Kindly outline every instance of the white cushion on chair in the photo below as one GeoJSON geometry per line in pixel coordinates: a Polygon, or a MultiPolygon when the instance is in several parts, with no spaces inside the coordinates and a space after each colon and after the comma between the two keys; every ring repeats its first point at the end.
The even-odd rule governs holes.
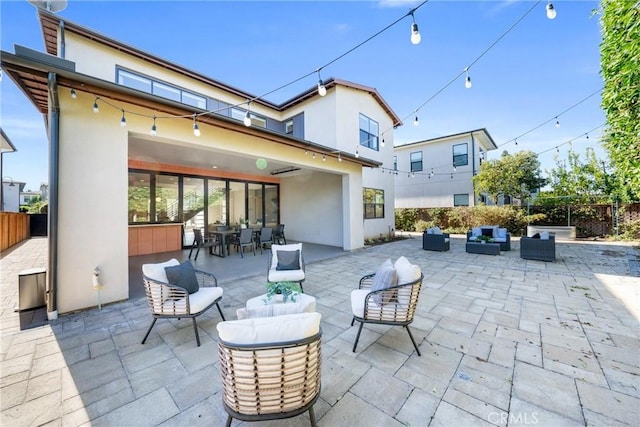
{"type": "Polygon", "coordinates": [[[237,344],[246,344],[277,343],[300,340],[314,335],[319,332],[321,316],[320,313],[314,312],[312,313],[305,313],[284,315],[272,317],[254,318],[240,320],[219,322],[217,325],[218,334],[220,339],[228,343],[237,344]]]}
{"type": "Polygon", "coordinates": [[[148,264],[143,264],[142,269],[143,275],[151,279],[164,283],[169,283],[166,274],[165,267],[175,266],[180,264],[177,259],[174,258],[162,263],[148,264]]]}
{"type": "MultiPolygon", "coordinates": [[[[351,291],[351,302],[352,312],[354,316],[363,318],[364,314],[364,309],[366,297],[371,291],[368,289],[359,289],[351,291]]],[[[378,304],[370,300],[370,306],[378,307],[378,304]]]]}
{"type": "Polygon", "coordinates": [[[414,281],[420,278],[421,274],[420,268],[416,265],[411,264],[409,260],[406,257],[402,256],[397,259],[394,265],[398,278],[398,285],[409,283],[414,281]]]}
{"type": "Polygon", "coordinates": [[[280,270],[270,269],[268,275],[268,282],[289,281],[296,282],[301,281],[305,279],[305,275],[303,270],[280,270]]]}
{"type": "Polygon", "coordinates": [[[217,287],[200,287],[197,292],[189,295],[190,310],[191,314],[197,313],[203,310],[207,307],[217,299],[223,296],[223,288],[215,286],[217,287]]]}

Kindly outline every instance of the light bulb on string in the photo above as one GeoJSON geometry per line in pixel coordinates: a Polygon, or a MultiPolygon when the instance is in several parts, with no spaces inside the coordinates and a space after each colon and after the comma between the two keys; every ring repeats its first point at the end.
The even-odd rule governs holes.
{"type": "Polygon", "coordinates": [[[413,124],[414,126],[418,126],[419,124],[419,120],[417,115],[416,114],[413,124]]]}
{"type": "Polygon", "coordinates": [[[155,114],[153,117],[153,123],[150,131],[150,135],[155,136],[157,135],[156,118],[155,114]]]}
{"type": "Polygon", "coordinates": [[[517,137],[514,141],[515,145],[515,146],[519,146],[518,145],[517,137]]]}
{"type": "Polygon", "coordinates": [[[97,103],[98,97],[96,97],[94,101],[93,107],[93,111],[94,113],[98,113],[99,112],[99,108],[97,103]]]}
{"type": "Polygon", "coordinates": [[[74,88],[71,88],[70,93],[72,99],[76,99],[77,98],[77,94],[74,88]]]}
{"type": "Polygon", "coordinates": [[[469,89],[470,87],[471,89],[472,85],[471,79],[469,75],[468,68],[465,68],[466,75],[465,82],[465,88],[469,89]]]}
{"type": "Polygon", "coordinates": [[[312,158],[315,159],[316,157],[316,155],[314,151],[312,154],[312,158]]]}
{"type": "Polygon", "coordinates": [[[318,86],[317,84],[318,94],[322,97],[324,97],[327,93],[326,87],[324,85],[320,75],[320,69],[318,69],[318,86]]]}
{"type": "Polygon", "coordinates": [[[555,127],[558,128],[560,127],[560,123],[557,117],[556,118],[555,127]]]}
{"type": "Polygon", "coordinates": [[[122,117],[120,123],[121,127],[126,127],[127,124],[125,116],[125,111],[126,110],[122,109],[122,117]]]}
{"type": "Polygon", "coordinates": [[[383,135],[381,145],[384,149],[385,145],[385,140],[383,135]]]}
{"type": "Polygon", "coordinates": [[[322,159],[323,162],[326,162],[326,155],[323,154],[322,159]]]}
{"type": "Polygon", "coordinates": [[[411,35],[410,39],[412,44],[414,45],[418,45],[420,43],[421,39],[421,35],[420,35],[417,23],[415,22],[415,18],[413,12],[411,12],[411,14],[413,21],[411,25],[411,35]]]}
{"type": "Polygon", "coordinates": [[[553,20],[556,16],[557,14],[555,9],[553,5],[549,0],[546,6],[546,15],[548,19],[553,20]]]}
{"type": "Polygon", "coordinates": [[[342,162],[342,158],[340,153],[338,153],[338,158],[337,156],[338,162],[342,162]]]}
{"type": "Polygon", "coordinates": [[[193,119],[193,132],[195,136],[199,137],[201,134],[199,127],[197,123],[196,116],[197,118],[196,114],[194,114],[193,119]]]}
{"type": "Polygon", "coordinates": [[[356,148],[355,155],[356,158],[359,158],[359,152],[358,148],[356,148]]]}
{"type": "Polygon", "coordinates": [[[560,152],[558,146],[556,146],[556,152],[559,153],[560,152]]]}
{"type": "Polygon", "coordinates": [[[247,111],[243,120],[244,124],[246,127],[250,127],[252,123],[249,110],[247,111]]]}

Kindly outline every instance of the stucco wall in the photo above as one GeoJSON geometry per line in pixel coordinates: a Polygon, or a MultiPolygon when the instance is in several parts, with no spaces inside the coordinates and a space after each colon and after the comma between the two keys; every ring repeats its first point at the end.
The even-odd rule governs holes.
{"type": "Polygon", "coordinates": [[[103,286],[100,297],[102,303],[128,299],[128,281],[127,164],[127,130],[119,126],[119,115],[116,110],[105,108],[97,114],[91,111],[92,99],[80,91],[76,100],[61,95],[59,188],[58,307],[60,313],[97,305],[99,296],[92,286],[92,273],[96,265],[100,267],[103,286]]]}

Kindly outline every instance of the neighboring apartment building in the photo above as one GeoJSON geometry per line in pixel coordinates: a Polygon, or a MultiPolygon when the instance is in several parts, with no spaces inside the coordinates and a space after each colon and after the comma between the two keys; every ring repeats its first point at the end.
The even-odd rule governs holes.
{"type": "MultiPolygon", "coordinates": [[[[5,154],[15,152],[17,151],[15,147],[9,138],[5,133],[3,129],[0,126],[0,175],[2,178],[2,185],[0,188],[0,210],[5,211],[4,182],[7,179],[8,185],[13,182],[13,178],[4,176],[4,168],[3,170],[4,156],[5,154]]],[[[13,202],[9,203],[9,205],[13,206],[13,202]]],[[[17,213],[17,210],[13,211],[17,213]]]]}
{"type": "Polygon", "coordinates": [[[100,266],[103,303],[128,299],[128,256],[174,250],[192,242],[186,237],[194,227],[247,221],[252,225],[285,223],[287,239],[336,246],[348,251],[363,247],[365,237],[386,233],[394,227],[394,184],[390,176],[374,172],[381,167],[393,167],[393,128],[403,124],[375,89],[338,79],[325,80],[326,96],[319,96],[316,86],[281,104],[275,104],[98,33],[40,9],[38,13],[44,38],[46,54],[17,46],[14,53],[2,52],[2,68],[45,116],[50,139],[49,220],[50,259],[48,273],[59,313],[96,305],[96,297],[90,281],[94,267],[100,266]]]}
{"type": "Polygon", "coordinates": [[[485,199],[481,196],[476,199],[472,178],[478,173],[482,161],[487,158],[487,152],[498,148],[486,129],[482,128],[466,132],[405,144],[394,148],[395,153],[393,170],[395,178],[395,208],[419,208],[465,206],[473,206],[485,199]]]}

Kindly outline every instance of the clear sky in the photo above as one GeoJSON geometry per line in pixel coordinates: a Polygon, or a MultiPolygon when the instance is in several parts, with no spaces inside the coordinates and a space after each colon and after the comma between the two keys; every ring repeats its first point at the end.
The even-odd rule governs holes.
{"type": "MultiPolygon", "coordinates": [[[[395,131],[395,145],[486,127],[500,148],[489,153],[489,159],[498,158],[503,151],[529,150],[539,153],[543,171],[554,167],[554,156],[565,157],[569,148],[582,153],[587,146],[595,149],[599,158],[607,160],[598,140],[602,129],[583,135],[606,122],[598,93],[562,115],[565,111],[602,88],[599,49],[601,38],[599,16],[591,14],[600,4],[595,1],[553,1],[558,16],[552,21],[546,17],[544,0],[499,40],[536,2],[532,1],[430,1],[414,13],[423,40],[416,46],[409,41],[411,18],[407,17],[351,53],[322,69],[321,78],[335,77],[376,88],[405,124],[395,131]],[[469,72],[473,85],[469,90],[464,87],[464,74],[447,87],[451,80],[473,62],[469,72]],[[412,125],[416,108],[420,126],[412,125]],[[548,120],[552,122],[528,132],[548,120]],[[560,127],[554,125],[557,114],[560,127]],[[529,131],[516,142],[512,140],[529,131]]],[[[395,21],[422,2],[398,0],[364,1],[71,1],[59,15],[78,24],[258,96],[274,90],[329,63],[395,21]]],[[[42,117],[6,74],[0,84],[0,124],[18,151],[4,155],[3,175],[27,183],[26,188],[35,190],[48,179],[48,143],[42,117]]],[[[25,0],[0,1],[2,51],[14,53],[14,43],[44,52],[43,40],[34,7],[25,0]]],[[[317,84],[317,74],[265,97],[279,103],[317,84]]]]}

